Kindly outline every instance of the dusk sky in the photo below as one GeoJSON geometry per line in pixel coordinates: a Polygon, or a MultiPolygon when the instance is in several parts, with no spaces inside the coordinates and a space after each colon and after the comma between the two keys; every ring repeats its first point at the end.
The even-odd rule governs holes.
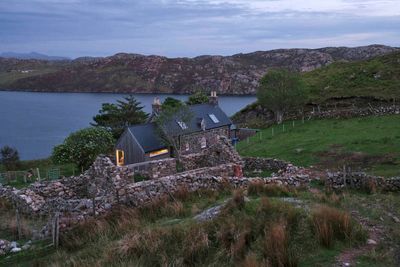
{"type": "Polygon", "coordinates": [[[0,52],[29,52],[34,51],[51,55],[74,57],[85,56],[106,56],[121,52],[164,55],[169,57],[186,56],[190,57],[205,54],[215,54],[228,55],[243,52],[281,48],[313,48],[329,46],[355,46],[373,44],[400,46],[400,0],[238,0],[50,0],[0,0],[0,52]]]}

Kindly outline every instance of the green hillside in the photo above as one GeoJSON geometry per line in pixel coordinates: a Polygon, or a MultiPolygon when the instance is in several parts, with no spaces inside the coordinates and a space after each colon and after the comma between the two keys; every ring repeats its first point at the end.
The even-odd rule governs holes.
{"type": "Polygon", "coordinates": [[[361,169],[373,174],[387,176],[400,176],[400,115],[346,119],[338,119],[307,121],[303,125],[300,120],[295,122],[295,128],[291,122],[285,122],[285,133],[281,125],[263,129],[261,135],[254,136],[248,141],[243,141],[236,146],[242,156],[273,157],[290,161],[295,164],[305,166],[316,165],[322,168],[336,169],[343,166],[343,164],[350,165],[356,170],[361,169]],[[274,136],[272,136],[272,128],[274,129],[274,136]]]}
{"type": "Polygon", "coordinates": [[[351,62],[336,62],[328,66],[303,74],[305,81],[310,90],[310,97],[312,101],[318,102],[322,102],[327,99],[335,97],[370,96],[382,99],[387,99],[400,98],[400,52],[390,54],[365,61],[351,62]]]}

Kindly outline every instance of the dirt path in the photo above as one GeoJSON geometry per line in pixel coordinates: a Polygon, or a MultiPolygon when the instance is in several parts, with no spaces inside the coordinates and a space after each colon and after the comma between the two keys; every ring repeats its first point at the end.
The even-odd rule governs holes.
{"type": "Polygon", "coordinates": [[[337,257],[336,262],[332,267],[352,266],[356,266],[356,261],[359,256],[364,255],[371,251],[381,242],[384,235],[384,231],[382,226],[373,224],[367,219],[360,216],[358,211],[352,211],[351,213],[352,217],[356,219],[368,232],[368,239],[366,244],[356,248],[351,248],[344,251],[337,257]]]}

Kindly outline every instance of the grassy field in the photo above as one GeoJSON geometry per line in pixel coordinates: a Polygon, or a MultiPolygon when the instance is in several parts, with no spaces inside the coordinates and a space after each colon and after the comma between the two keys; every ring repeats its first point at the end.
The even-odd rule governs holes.
{"type": "MultiPolygon", "coordinates": [[[[15,170],[18,173],[14,175],[13,174],[11,182],[6,181],[6,178],[0,177],[0,183],[4,183],[17,188],[21,188],[26,186],[37,179],[37,169],[39,169],[40,176],[43,181],[49,178],[49,172],[55,169],[59,169],[59,174],[66,177],[74,175],[80,175],[80,170],[74,163],[58,165],[60,164],[54,164],[50,158],[47,159],[33,160],[27,160],[19,162],[15,170]],[[28,180],[25,184],[24,177],[24,172],[25,172],[31,169],[33,170],[34,175],[30,181],[28,180]]],[[[3,165],[0,163],[0,173],[5,173],[6,171],[3,165]]]]}
{"type": "Polygon", "coordinates": [[[400,115],[346,119],[336,119],[307,121],[303,124],[299,121],[291,122],[285,122],[284,125],[275,126],[262,130],[260,134],[252,137],[247,141],[240,142],[236,147],[242,156],[272,157],[290,161],[295,164],[303,166],[317,165],[322,168],[330,168],[335,169],[340,168],[344,165],[350,165],[353,170],[361,169],[373,174],[387,176],[400,176],[400,115]]]}
{"type": "Polygon", "coordinates": [[[310,99],[314,102],[322,102],[327,99],[334,97],[364,96],[375,97],[379,99],[400,99],[400,52],[390,54],[374,58],[369,60],[353,62],[337,62],[322,68],[309,72],[303,74],[304,79],[307,86],[310,90],[310,99]]]}

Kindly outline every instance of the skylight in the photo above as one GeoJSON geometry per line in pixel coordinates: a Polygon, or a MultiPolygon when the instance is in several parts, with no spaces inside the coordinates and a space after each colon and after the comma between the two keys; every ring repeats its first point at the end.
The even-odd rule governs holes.
{"type": "Polygon", "coordinates": [[[219,123],[220,122],[217,117],[213,114],[208,114],[211,120],[215,123],[219,123]]]}
{"type": "Polygon", "coordinates": [[[188,128],[186,124],[182,121],[177,121],[178,124],[182,130],[186,130],[188,128]]]}

